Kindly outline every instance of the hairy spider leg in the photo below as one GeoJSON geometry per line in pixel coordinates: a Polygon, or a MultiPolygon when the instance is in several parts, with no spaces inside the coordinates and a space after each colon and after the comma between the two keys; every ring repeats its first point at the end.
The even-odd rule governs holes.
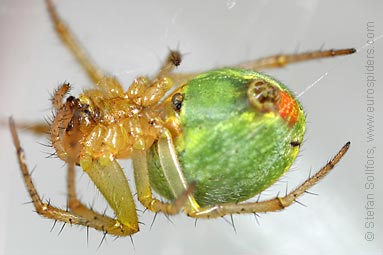
{"type": "Polygon", "coordinates": [[[14,120],[10,117],[9,121],[9,125],[12,135],[13,140],[17,153],[18,160],[25,184],[37,213],[45,217],[71,224],[81,225],[99,230],[111,234],[111,235],[124,236],[133,234],[138,231],[138,226],[127,226],[122,224],[117,220],[95,212],[87,208],[78,201],[75,194],[74,179],[74,162],[68,163],[68,210],[63,210],[53,206],[49,202],[47,203],[43,202],[36,189],[33,182],[25,159],[25,155],[20,143],[14,120]]]}

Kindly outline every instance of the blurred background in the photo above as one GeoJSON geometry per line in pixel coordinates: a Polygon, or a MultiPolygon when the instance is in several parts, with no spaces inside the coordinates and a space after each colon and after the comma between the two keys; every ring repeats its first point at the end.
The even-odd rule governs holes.
{"type": "MultiPolygon", "coordinates": [[[[347,140],[352,142],[351,149],[334,171],[310,191],[320,195],[316,196],[307,194],[298,200],[307,206],[295,204],[281,212],[262,214],[257,223],[253,215],[234,215],[236,234],[231,224],[222,219],[195,221],[182,214],[172,217],[170,222],[164,215],[158,215],[151,229],[152,212],[140,213],[141,231],[133,236],[134,248],[129,238],[114,239],[109,236],[97,250],[103,234],[90,229],[88,244],[85,227],[66,226],[58,236],[62,224],[57,223],[50,233],[53,221],[44,219],[34,213],[22,180],[8,129],[0,128],[0,254],[213,254],[383,254],[382,219],[376,216],[382,214],[382,186],[381,159],[377,157],[382,149],[382,91],[377,86],[375,92],[375,139],[376,150],[374,182],[374,220],[367,220],[365,182],[366,144],[366,54],[367,22],[375,22],[374,37],[382,36],[382,1],[330,1],[308,0],[280,1],[217,1],[113,1],[100,0],[62,1],[56,0],[55,5],[61,15],[99,66],[116,76],[127,88],[136,75],[154,74],[170,48],[179,48],[185,55],[179,71],[201,71],[279,53],[289,53],[326,48],[358,48],[359,52],[353,55],[292,65],[282,69],[265,71],[283,82],[298,94],[321,77],[320,81],[300,98],[307,114],[307,132],[300,156],[291,170],[277,184],[263,193],[261,199],[274,196],[280,191],[284,192],[287,184],[290,190],[306,179],[310,172],[314,172],[325,164],[347,140]],[[375,224],[373,230],[365,228],[365,223],[371,221],[375,224]],[[365,241],[372,236],[367,231],[374,233],[373,241],[365,241]]],[[[4,120],[11,115],[17,120],[31,121],[42,120],[51,114],[50,95],[59,84],[68,80],[73,86],[72,95],[78,95],[83,89],[91,87],[91,83],[67,49],[63,47],[52,27],[43,0],[0,0],[0,119],[4,120]]],[[[38,143],[48,143],[46,138],[20,133],[30,169],[35,168],[33,177],[40,194],[55,205],[65,208],[65,167],[62,161],[46,157],[54,151],[38,143]]],[[[81,199],[103,211],[106,205],[87,177],[78,169],[78,188],[81,199]]],[[[375,41],[375,77],[378,82],[383,80],[381,63],[382,39],[375,41]]],[[[120,161],[128,176],[132,176],[130,161],[120,161]]]]}

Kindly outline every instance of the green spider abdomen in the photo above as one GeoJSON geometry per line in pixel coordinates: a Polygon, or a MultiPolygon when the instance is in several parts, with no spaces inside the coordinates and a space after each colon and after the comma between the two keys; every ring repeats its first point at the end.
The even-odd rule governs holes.
{"type": "MultiPolygon", "coordinates": [[[[194,195],[198,203],[203,206],[232,202],[238,202],[246,200],[256,195],[271,185],[277,180],[290,168],[296,157],[305,132],[305,117],[302,108],[285,86],[271,77],[252,71],[240,69],[226,68],[204,73],[189,81],[182,91],[183,100],[179,115],[183,133],[174,139],[179,161],[187,181],[197,183],[194,195]]],[[[161,170],[155,146],[149,151],[149,168],[152,187],[161,195],[169,199],[174,199],[161,170]]]]}

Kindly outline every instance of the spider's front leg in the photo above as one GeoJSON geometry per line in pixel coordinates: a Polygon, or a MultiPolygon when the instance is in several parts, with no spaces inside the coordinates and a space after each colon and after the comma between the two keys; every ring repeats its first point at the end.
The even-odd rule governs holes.
{"type": "MultiPolygon", "coordinates": [[[[352,54],[356,52],[356,49],[352,48],[348,48],[346,49],[334,49],[324,50],[310,51],[301,53],[289,54],[279,54],[265,57],[253,60],[243,62],[233,66],[232,67],[242,68],[255,71],[263,70],[265,69],[280,68],[294,63],[308,61],[317,59],[333,57],[352,54]]],[[[169,77],[177,84],[181,84],[188,80],[189,80],[198,75],[198,73],[169,73],[169,77]]]]}
{"type": "Polygon", "coordinates": [[[284,54],[274,55],[262,58],[241,63],[235,66],[236,67],[257,71],[258,70],[274,68],[280,68],[293,63],[302,62],[317,59],[324,58],[333,57],[351,54],[355,53],[357,51],[353,48],[346,49],[337,49],[310,51],[302,53],[288,54],[284,54]]]}
{"type": "Polygon", "coordinates": [[[51,0],[45,0],[47,7],[51,20],[58,35],[62,41],[68,48],[73,54],[81,65],[87,72],[88,76],[96,83],[103,79],[105,75],[103,71],[101,71],[87,55],[84,49],[80,45],[80,44],[75,37],[68,26],[65,23],[58,14],[51,0]]]}
{"type": "MultiPolygon", "coordinates": [[[[26,164],[24,152],[21,146],[14,121],[10,117],[9,122],[10,129],[17,154],[18,160],[25,184],[37,213],[45,217],[55,220],[71,224],[81,225],[99,230],[113,235],[122,236],[131,235],[138,231],[138,222],[134,205],[128,203],[129,213],[125,213],[129,219],[120,216],[124,214],[120,214],[117,220],[97,213],[87,208],[77,201],[74,189],[74,161],[68,163],[68,186],[69,190],[68,199],[70,210],[63,210],[53,206],[48,203],[44,203],[38,193],[31,178],[27,164],[26,164]]],[[[117,172],[121,169],[114,163],[107,166],[108,169],[117,172]]],[[[94,165],[97,169],[97,164],[94,165]]]]}

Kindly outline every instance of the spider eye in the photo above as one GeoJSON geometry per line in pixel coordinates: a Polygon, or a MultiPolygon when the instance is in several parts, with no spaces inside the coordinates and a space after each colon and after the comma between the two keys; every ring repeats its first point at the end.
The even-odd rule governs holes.
{"type": "Polygon", "coordinates": [[[172,105],[174,110],[178,112],[180,112],[180,110],[182,106],[182,101],[183,103],[184,98],[183,94],[179,93],[177,93],[173,95],[172,100],[172,105]]]}

